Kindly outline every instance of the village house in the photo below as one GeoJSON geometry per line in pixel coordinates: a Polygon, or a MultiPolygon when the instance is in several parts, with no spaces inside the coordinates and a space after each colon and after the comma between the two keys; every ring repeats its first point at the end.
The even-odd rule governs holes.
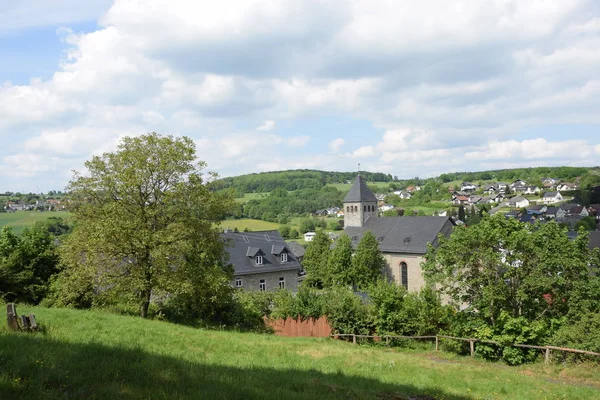
{"type": "Polygon", "coordinates": [[[304,240],[308,242],[313,241],[313,240],[316,235],[316,233],[314,232],[307,232],[302,236],[304,236],[304,240]]]}
{"type": "Polygon", "coordinates": [[[563,183],[557,185],[557,191],[559,192],[577,190],[579,186],[573,183],[563,183]]]}
{"type": "Polygon", "coordinates": [[[551,204],[559,202],[563,200],[563,199],[562,195],[558,192],[547,192],[543,194],[541,201],[546,204],[551,204]]]}
{"type": "Polygon", "coordinates": [[[466,192],[471,192],[476,190],[477,188],[477,186],[472,183],[468,182],[463,182],[461,185],[461,191],[466,192]]]}
{"type": "Polygon", "coordinates": [[[529,200],[525,198],[520,196],[517,196],[510,199],[509,198],[508,205],[511,207],[521,208],[526,207],[529,205],[529,200]]]}
{"type": "Polygon", "coordinates": [[[540,193],[540,188],[536,186],[527,186],[524,192],[524,194],[536,194],[540,193]]]}
{"type": "Polygon", "coordinates": [[[377,215],[376,199],[362,178],[358,176],[344,200],[345,220],[344,232],[351,238],[353,246],[357,246],[362,237],[367,231],[371,231],[377,238],[380,250],[386,261],[385,276],[390,280],[395,282],[411,291],[419,291],[425,284],[421,268],[428,243],[437,246],[439,234],[449,235],[455,225],[450,218],[429,216],[381,217],[377,215]]]}
{"type": "Polygon", "coordinates": [[[227,231],[221,235],[226,244],[226,249],[229,255],[229,261],[234,268],[233,286],[238,289],[263,291],[270,290],[285,289],[295,292],[298,286],[302,270],[298,255],[287,244],[278,231],[244,232],[235,232],[227,231]]]}

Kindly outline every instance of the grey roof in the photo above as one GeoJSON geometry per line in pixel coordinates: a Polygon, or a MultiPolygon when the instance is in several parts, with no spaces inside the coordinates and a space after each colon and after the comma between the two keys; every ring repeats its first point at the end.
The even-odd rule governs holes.
{"type": "Polygon", "coordinates": [[[365,223],[363,227],[347,227],[343,230],[351,239],[354,246],[356,246],[366,231],[371,231],[378,238],[380,252],[394,253],[426,254],[427,250],[427,243],[437,245],[438,234],[450,235],[454,224],[449,217],[421,216],[404,216],[402,217],[379,217],[369,218],[365,223]]]}
{"type": "Polygon", "coordinates": [[[546,213],[546,215],[551,215],[556,214],[559,209],[560,208],[556,207],[552,206],[554,207],[548,207],[546,213]]]}
{"type": "Polygon", "coordinates": [[[556,197],[558,193],[559,192],[547,192],[541,197],[545,198],[552,197],[556,197]]]}
{"type": "Polygon", "coordinates": [[[377,198],[375,196],[368,187],[364,179],[359,175],[357,177],[343,201],[344,203],[353,202],[377,202],[377,198]]]}
{"type": "Polygon", "coordinates": [[[294,255],[299,258],[304,256],[305,252],[305,248],[300,243],[293,241],[289,241],[291,242],[287,242],[287,246],[294,255]]]}
{"type": "Polygon", "coordinates": [[[226,249],[229,254],[229,261],[235,268],[234,276],[270,272],[286,271],[295,270],[300,271],[302,268],[295,253],[290,249],[278,231],[272,231],[250,232],[228,232],[220,235],[226,242],[226,249]],[[253,257],[260,252],[263,257],[263,265],[256,265],[253,257]],[[283,252],[288,252],[288,261],[283,264],[278,256],[283,252]]]}

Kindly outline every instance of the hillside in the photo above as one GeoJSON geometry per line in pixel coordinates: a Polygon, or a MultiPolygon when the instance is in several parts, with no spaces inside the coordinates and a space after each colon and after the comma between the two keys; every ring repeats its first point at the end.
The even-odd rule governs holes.
{"type": "Polygon", "coordinates": [[[597,371],[576,367],[567,370],[557,366],[545,368],[539,364],[522,367],[510,367],[420,350],[402,350],[360,346],[330,339],[284,338],[268,335],[200,330],[166,323],[91,311],[84,311],[18,306],[18,313],[33,313],[45,329],[41,333],[11,333],[3,324],[0,330],[0,398],[5,399],[105,399],[174,399],[428,399],[432,398],[455,399],[485,398],[490,399],[590,399],[600,397],[600,389],[597,371]]]}

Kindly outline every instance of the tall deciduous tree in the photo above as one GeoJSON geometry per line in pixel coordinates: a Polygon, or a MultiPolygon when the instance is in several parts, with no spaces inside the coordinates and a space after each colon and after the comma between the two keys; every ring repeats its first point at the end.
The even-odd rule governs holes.
{"type": "Polygon", "coordinates": [[[524,317],[531,320],[565,315],[569,310],[571,297],[577,285],[587,282],[593,275],[589,267],[594,265],[593,255],[587,248],[587,235],[582,233],[574,240],[570,240],[563,229],[554,222],[534,226],[498,215],[492,217],[484,216],[480,224],[470,227],[458,226],[449,238],[441,238],[438,249],[431,247],[422,268],[427,279],[455,301],[468,306],[490,324],[494,325],[501,313],[507,313],[513,317],[524,317]]]}
{"type": "Polygon", "coordinates": [[[307,275],[305,283],[310,286],[321,288],[325,286],[329,281],[328,258],[329,260],[331,241],[329,238],[324,232],[320,230],[309,244],[308,244],[302,263],[307,275]]]}
{"type": "Polygon", "coordinates": [[[350,285],[353,283],[352,270],[352,253],[353,251],[350,238],[346,234],[342,234],[337,240],[334,248],[331,252],[328,262],[328,268],[330,276],[330,285],[350,285]]]}
{"type": "Polygon", "coordinates": [[[383,277],[383,270],[386,264],[384,259],[379,250],[377,238],[371,231],[367,231],[362,238],[357,247],[352,262],[352,273],[351,277],[353,286],[361,289],[365,289],[383,277]]]}
{"type": "Polygon", "coordinates": [[[137,137],[125,137],[115,151],[94,157],[85,163],[88,173],[76,173],[69,185],[71,206],[75,216],[76,228],[65,244],[62,258],[67,270],[66,276],[93,277],[95,292],[115,293],[136,302],[141,316],[146,318],[151,298],[167,294],[177,294],[181,291],[197,294],[197,283],[214,278],[215,266],[223,265],[223,245],[215,225],[231,206],[232,200],[228,195],[215,193],[203,174],[205,163],[196,160],[194,141],[186,137],[160,136],[155,132],[137,137]]]}

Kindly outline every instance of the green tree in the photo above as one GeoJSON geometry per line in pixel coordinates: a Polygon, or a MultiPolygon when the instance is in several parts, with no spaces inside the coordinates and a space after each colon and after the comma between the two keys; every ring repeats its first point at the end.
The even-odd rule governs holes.
{"type": "Polygon", "coordinates": [[[367,231],[361,239],[352,258],[352,270],[351,277],[353,286],[361,289],[365,289],[379,280],[383,278],[383,273],[386,263],[378,247],[378,242],[376,237],[371,231],[367,231]]]}
{"type": "Polygon", "coordinates": [[[596,221],[594,217],[590,216],[586,217],[584,217],[575,224],[575,230],[577,230],[582,227],[586,230],[588,231],[592,231],[596,229],[596,221]]]}
{"type": "Polygon", "coordinates": [[[223,243],[219,238],[219,232],[215,225],[233,204],[229,193],[221,194],[212,190],[211,183],[203,178],[204,162],[197,162],[194,143],[190,138],[166,136],[151,133],[142,136],[123,138],[116,151],[95,157],[85,163],[88,173],[84,175],[76,172],[68,187],[76,223],[75,229],[66,241],[61,255],[63,263],[68,270],[67,276],[94,276],[96,290],[115,297],[125,298],[137,304],[141,317],[147,317],[151,299],[182,293],[188,296],[198,295],[197,284],[206,278],[224,281],[216,273],[226,274],[225,268],[220,267],[223,263],[223,243]]]}
{"type": "Polygon", "coordinates": [[[300,224],[299,230],[300,234],[305,234],[303,233],[314,231],[316,226],[315,225],[315,220],[311,219],[303,219],[300,224]]]}
{"type": "Polygon", "coordinates": [[[458,213],[458,218],[459,220],[464,222],[466,218],[465,214],[465,210],[464,206],[461,205],[459,208],[458,213]]]}
{"type": "Polygon", "coordinates": [[[280,225],[279,229],[279,232],[283,238],[288,239],[290,238],[290,226],[286,225],[280,225]]]}
{"type": "Polygon", "coordinates": [[[43,224],[37,224],[33,227],[25,229],[20,237],[15,235],[10,227],[5,226],[0,233],[0,296],[8,301],[19,301],[37,304],[47,295],[51,277],[58,272],[58,258],[54,238],[43,224]]]}
{"type": "Polygon", "coordinates": [[[350,238],[344,232],[336,241],[335,246],[331,252],[328,262],[329,278],[328,284],[333,285],[353,285],[352,269],[352,255],[353,251],[350,238]]]}
{"type": "Polygon", "coordinates": [[[302,263],[307,275],[305,282],[308,286],[323,288],[329,281],[328,261],[330,253],[331,240],[329,238],[323,231],[319,231],[307,247],[305,253],[302,263]]]}
{"type": "Polygon", "coordinates": [[[560,226],[553,222],[534,226],[498,215],[491,217],[485,216],[478,225],[467,227],[462,226],[455,228],[450,238],[441,237],[438,249],[430,248],[423,266],[424,275],[429,282],[437,284],[441,292],[446,294],[458,303],[468,305],[470,310],[476,311],[485,322],[493,326],[503,311],[513,318],[523,317],[529,320],[564,316],[569,308],[569,301],[576,284],[590,280],[589,265],[593,265],[592,255],[587,247],[587,235],[581,234],[574,240],[570,240],[560,226]]]}

